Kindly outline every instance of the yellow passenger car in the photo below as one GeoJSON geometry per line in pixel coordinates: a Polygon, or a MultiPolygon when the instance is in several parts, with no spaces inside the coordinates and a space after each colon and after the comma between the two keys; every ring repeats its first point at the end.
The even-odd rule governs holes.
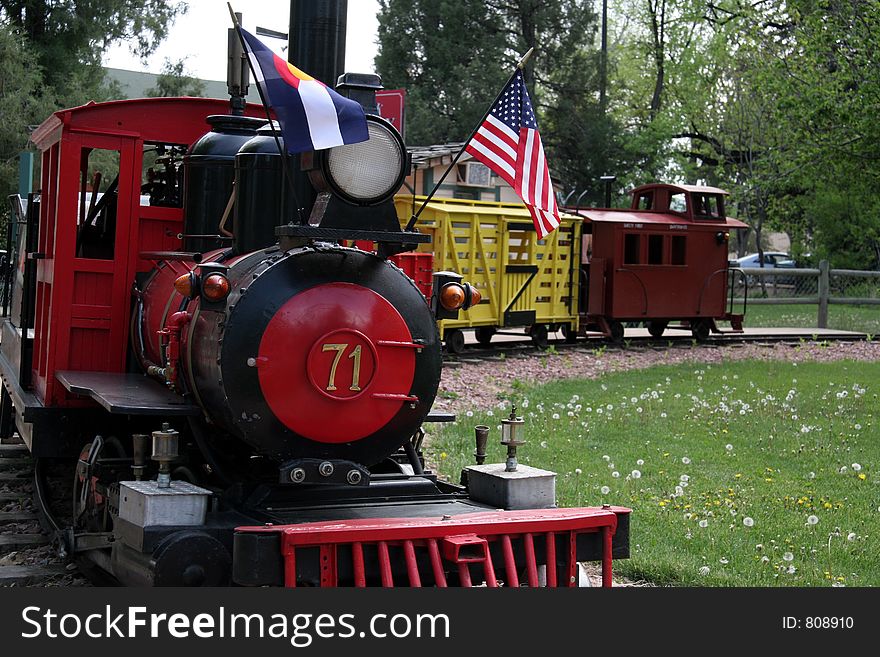
{"type": "MultiPolygon", "coordinates": [[[[478,289],[482,296],[481,302],[455,319],[439,321],[441,336],[450,352],[459,353],[464,345],[464,330],[474,329],[478,342],[487,345],[498,330],[510,327],[526,327],[533,341],[540,346],[546,345],[548,332],[561,329],[573,339],[578,329],[578,293],[580,281],[580,250],[582,219],[572,215],[562,214],[560,227],[543,240],[538,240],[530,214],[524,205],[453,199],[433,199],[422,212],[416,225],[419,232],[433,236],[431,243],[418,246],[420,251],[433,252],[433,271],[455,271],[478,289]]],[[[425,197],[399,196],[395,200],[398,216],[404,225],[425,197]]]]}

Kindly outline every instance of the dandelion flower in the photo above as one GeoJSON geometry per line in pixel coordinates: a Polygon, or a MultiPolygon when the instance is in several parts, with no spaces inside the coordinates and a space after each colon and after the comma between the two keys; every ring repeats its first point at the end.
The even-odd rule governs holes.
{"type": "Polygon", "coordinates": [[[811,525],[815,525],[819,523],[819,518],[815,515],[809,515],[807,519],[807,524],[811,525]]]}
{"type": "Polygon", "coordinates": [[[722,557],[719,561],[722,565],[725,565],[729,563],[729,561],[726,557],[722,557]]]}
{"type": "Polygon", "coordinates": [[[710,572],[710,568],[707,566],[702,566],[698,571],[701,576],[707,576],[710,572]]]}
{"type": "Polygon", "coordinates": [[[644,465],[644,460],[642,459],[638,459],[636,463],[640,466],[644,465]]]}
{"type": "Polygon", "coordinates": [[[761,562],[764,563],[769,563],[770,559],[769,557],[765,555],[761,558],[761,562]]]}
{"type": "Polygon", "coordinates": [[[698,523],[701,528],[706,528],[708,525],[708,521],[704,519],[702,520],[700,520],[699,523],[698,523]]]}
{"type": "Polygon", "coordinates": [[[732,451],[734,448],[732,444],[727,444],[724,448],[728,451],[732,451]]]}
{"type": "Polygon", "coordinates": [[[847,536],[847,540],[850,541],[854,541],[857,537],[856,533],[854,532],[850,532],[847,536]]]}
{"type": "Polygon", "coordinates": [[[789,574],[795,574],[796,570],[796,568],[794,565],[790,565],[787,569],[786,572],[789,574]]]}
{"type": "Polygon", "coordinates": [[[578,475],[582,474],[582,469],[580,468],[576,468],[574,472],[577,476],[578,475]]]}
{"type": "Polygon", "coordinates": [[[859,472],[862,468],[862,466],[858,463],[853,463],[851,466],[852,470],[856,472],[859,472]]]}
{"type": "Polygon", "coordinates": [[[744,519],[743,517],[743,523],[746,527],[750,527],[754,526],[754,522],[753,518],[749,517],[745,517],[744,519]]]}
{"type": "Polygon", "coordinates": [[[686,474],[682,474],[680,477],[680,481],[683,482],[685,482],[689,481],[689,476],[686,474]]]}
{"type": "Polygon", "coordinates": [[[838,471],[840,474],[844,474],[847,470],[847,466],[841,466],[838,471]]]}
{"type": "Polygon", "coordinates": [[[473,411],[469,410],[466,412],[466,416],[468,417],[472,417],[473,415],[473,411]]]}
{"type": "Polygon", "coordinates": [[[784,561],[790,562],[793,561],[794,557],[793,553],[789,552],[785,552],[782,557],[784,561]]]}
{"type": "Polygon", "coordinates": [[[631,476],[634,479],[639,479],[641,476],[641,472],[637,469],[632,471],[631,476]]]}
{"type": "Polygon", "coordinates": [[[603,454],[602,459],[606,461],[610,461],[610,456],[606,455],[604,455],[603,454]]]}
{"type": "Polygon", "coordinates": [[[613,471],[610,475],[614,478],[618,478],[620,477],[620,473],[617,471],[613,471]]]}
{"type": "Polygon", "coordinates": [[[610,488],[607,486],[602,486],[600,490],[600,492],[604,495],[606,495],[610,493],[610,488]]]}
{"type": "Polygon", "coordinates": [[[687,465],[691,463],[691,461],[689,457],[686,456],[682,458],[681,461],[683,464],[687,465]]]}

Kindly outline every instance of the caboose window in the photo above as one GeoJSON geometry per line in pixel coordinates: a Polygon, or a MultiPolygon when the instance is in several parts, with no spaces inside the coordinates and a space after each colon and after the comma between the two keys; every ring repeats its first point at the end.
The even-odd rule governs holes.
{"type": "Polygon", "coordinates": [[[662,235],[649,235],[648,240],[648,264],[653,265],[659,265],[663,264],[663,243],[664,239],[662,235]]]}
{"type": "Polygon", "coordinates": [[[653,192],[641,194],[638,198],[638,206],[637,206],[639,210],[653,210],[653,192]]]}
{"type": "Polygon", "coordinates": [[[683,213],[686,212],[686,200],[684,192],[680,192],[671,195],[669,201],[669,207],[670,211],[683,213]]]}
{"type": "Polygon", "coordinates": [[[671,265],[686,265],[686,236],[673,236],[671,246],[671,265]]]}
{"type": "Polygon", "coordinates": [[[624,237],[624,264],[639,264],[640,260],[640,235],[636,234],[626,234],[624,237]]]}

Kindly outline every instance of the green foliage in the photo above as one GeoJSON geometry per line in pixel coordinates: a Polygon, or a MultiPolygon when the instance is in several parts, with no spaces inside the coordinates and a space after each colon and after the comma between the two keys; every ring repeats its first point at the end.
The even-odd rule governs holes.
{"type": "Polygon", "coordinates": [[[201,96],[205,90],[205,84],[200,80],[186,73],[184,59],[174,62],[166,58],[161,73],[157,78],[155,87],[146,90],[146,97],[158,97],[201,96]]]}
{"type": "Polygon", "coordinates": [[[814,257],[829,260],[832,267],[850,269],[880,269],[880,193],[872,189],[853,190],[848,185],[844,190],[822,185],[805,195],[805,218],[814,227],[813,240],[816,246],[814,257]]]}
{"type": "Polygon", "coordinates": [[[7,195],[17,192],[18,170],[18,154],[27,149],[29,136],[28,126],[35,125],[45,118],[55,107],[51,93],[41,88],[41,73],[34,54],[27,49],[24,39],[5,26],[0,25],[0,105],[3,109],[3,119],[0,123],[0,195],[4,199],[3,210],[5,214],[7,195]]]}
{"type": "Polygon", "coordinates": [[[628,159],[628,151],[617,141],[618,127],[602,113],[598,99],[598,54],[593,46],[597,21],[591,4],[582,0],[565,0],[551,3],[528,0],[381,0],[379,19],[379,53],[375,63],[386,87],[404,87],[407,91],[407,141],[415,145],[463,141],[471,133],[510,74],[519,57],[532,47],[536,49],[524,72],[530,96],[535,107],[552,174],[569,190],[591,189],[597,198],[602,194],[596,180],[628,159]]]}
{"type": "Polygon", "coordinates": [[[114,42],[125,40],[133,42],[132,50],[141,57],[149,55],[167,34],[168,27],[176,16],[186,10],[186,4],[161,0],[105,0],[84,2],[80,0],[0,0],[0,21],[9,25],[27,39],[43,72],[45,84],[55,90],[61,102],[90,100],[81,96],[82,92],[101,85],[103,74],[100,67],[102,53],[114,42]]]}

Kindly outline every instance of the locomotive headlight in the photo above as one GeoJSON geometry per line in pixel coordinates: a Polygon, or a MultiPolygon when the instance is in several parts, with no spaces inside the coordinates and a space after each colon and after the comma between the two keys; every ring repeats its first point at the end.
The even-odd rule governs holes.
{"type": "Polygon", "coordinates": [[[385,200],[398,191],[406,175],[408,163],[407,154],[401,136],[390,123],[379,117],[367,115],[369,139],[363,142],[336,147],[315,154],[321,162],[309,173],[313,183],[320,190],[329,189],[348,201],[358,205],[372,205],[385,200]]]}

